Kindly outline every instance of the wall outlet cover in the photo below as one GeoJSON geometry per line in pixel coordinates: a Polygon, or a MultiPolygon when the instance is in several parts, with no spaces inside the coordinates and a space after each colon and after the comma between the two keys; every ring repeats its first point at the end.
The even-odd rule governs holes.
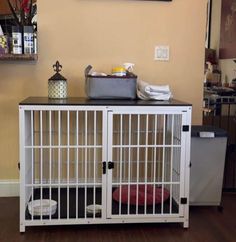
{"type": "Polygon", "coordinates": [[[170,50],[169,46],[157,46],[155,47],[154,56],[154,60],[163,61],[169,61],[170,55],[170,50]]]}

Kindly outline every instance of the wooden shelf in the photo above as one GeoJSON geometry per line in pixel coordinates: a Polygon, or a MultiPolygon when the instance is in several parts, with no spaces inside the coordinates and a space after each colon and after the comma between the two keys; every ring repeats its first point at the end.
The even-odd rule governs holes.
{"type": "Polygon", "coordinates": [[[36,54],[0,54],[0,61],[36,61],[38,59],[38,55],[36,54]]]}

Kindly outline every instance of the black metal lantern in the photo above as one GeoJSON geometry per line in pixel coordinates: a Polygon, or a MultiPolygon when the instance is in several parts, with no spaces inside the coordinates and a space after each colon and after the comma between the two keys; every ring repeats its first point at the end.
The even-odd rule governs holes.
{"type": "Polygon", "coordinates": [[[53,64],[54,71],[56,72],[48,81],[48,97],[54,99],[62,99],[67,98],[67,79],[60,74],[59,72],[60,72],[62,68],[62,64],[61,66],[58,60],[54,66],[53,64]]]}

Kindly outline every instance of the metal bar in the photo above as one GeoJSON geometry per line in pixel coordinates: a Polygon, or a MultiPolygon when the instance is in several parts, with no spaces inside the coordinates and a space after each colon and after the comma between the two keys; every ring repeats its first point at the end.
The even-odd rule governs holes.
{"type": "Polygon", "coordinates": [[[228,110],[227,123],[227,130],[229,133],[230,127],[230,111],[231,107],[230,103],[226,106],[228,106],[228,110]]]}
{"type": "MultiPolygon", "coordinates": [[[[219,106],[220,108],[219,121],[219,126],[221,129],[222,125],[221,127],[222,121],[222,105],[220,102],[219,106]]],[[[218,106],[218,105],[217,104],[217,106],[218,106]]]]}

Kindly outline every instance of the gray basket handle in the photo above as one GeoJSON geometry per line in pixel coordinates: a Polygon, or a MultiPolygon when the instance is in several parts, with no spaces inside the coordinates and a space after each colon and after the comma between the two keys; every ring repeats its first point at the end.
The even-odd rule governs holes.
{"type": "Polygon", "coordinates": [[[85,70],[85,77],[87,77],[92,68],[92,66],[90,65],[88,65],[85,70]]]}
{"type": "Polygon", "coordinates": [[[89,65],[85,68],[85,92],[88,97],[89,90],[88,92],[89,88],[89,83],[87,79],[88,79],[89,72],[91,71],[92,67],[93,66],[89,65]]]}

